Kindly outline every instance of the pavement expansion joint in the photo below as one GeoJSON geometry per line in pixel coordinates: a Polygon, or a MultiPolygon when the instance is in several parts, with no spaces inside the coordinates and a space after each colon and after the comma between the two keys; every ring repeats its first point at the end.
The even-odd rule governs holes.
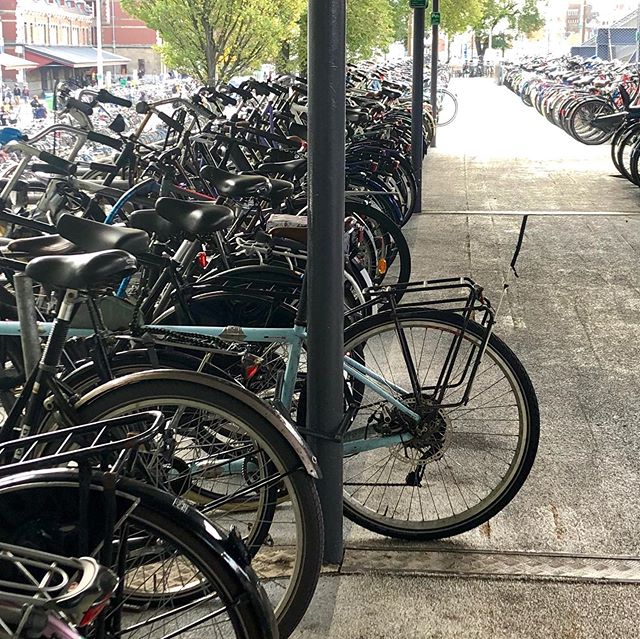
{"type": "Polygon", "coordinates": [[[580,216],[603,217],[634,217],[640,215],[640,210],[594,211],[568,210],[492,210],[488,209],[466,210],[428,210],[423,207],[420,216],[428,216],[426,215],[436,216],[516,216],[520,217],[525,216],[543,216],[547,217],[560,216],[580,216]]]}
{"type": "Polygon", "coordinates": [[[449,550],[430,550],[422,548],[398,549],[352,547],[347,549],[340,574],[388,573],[420,575],[424,574],[457,576],[462,577],[501,577],[555,580],[569,580],[620,583],[640,583],[640,557],[632,556],[584,555],[564,553],[520,552],[490,550],[453,549],[449,550]]]}

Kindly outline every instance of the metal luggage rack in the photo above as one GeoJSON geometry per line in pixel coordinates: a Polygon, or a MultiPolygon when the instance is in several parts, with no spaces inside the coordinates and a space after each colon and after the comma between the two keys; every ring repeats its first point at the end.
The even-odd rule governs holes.
{"type": "Polygon", "coordinates": [[[363,305],[352,310],[349,314],[355,313],[373,306],[398,310],[413,308],[430,308],[457,313],[469,319],[473,319],[483,327],[490,327],[494,324],[495,312],[490,302],[484,295],[484,288],[468,277],[458,277],[419,281],[389,286],[378,285],[367,288],[364,292],[367,302],[363,305]]]}
{"type": "MultiPolygon", "coordinates": [[[[49,636],[44,630],[62,630],[62,636],[70,636],[64,631],[65,619],[78,625],[91,602],[113,591],[118,583],[115,575],[101,566],[92,557],[71,558],[14,545],[0,543],[0,637],[39,636],[49,636]]],[[[53,631],[50,636],[58,636],[53,631]]]]}
{"type": "Polygon", "coordinates": [[[19,472],[42,469],[90,459],[101,459],[103,469],[116,472],[122,468],[132,452],[155,437],[163,429],[164,417],[160,411],[146,411],[139,413],[29,436],[0,443],[0,478],[9,476],[19,472]]]}
{"type": "Polygon", "coordinates": [[[75,579],[78,573],[84,572],[90,563],[86,560],[66,557],[24,547],[4,543],[0,543],[0,602],[10,599],[12,603],[45,605],[55,599],[65,595],[71,585],[78,585],[75,579]]]}

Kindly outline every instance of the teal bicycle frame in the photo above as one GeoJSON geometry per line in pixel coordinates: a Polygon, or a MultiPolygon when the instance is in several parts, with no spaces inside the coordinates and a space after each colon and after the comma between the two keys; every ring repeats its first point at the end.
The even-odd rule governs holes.
{"type": "MultiPolygon", "coordinates": [[[[143,325],[142,330],[159,329],[176,333],[187,333],[216,338],[226,342],[235,343],[251,342],[260,343],[278,343],[287,344],[290,348],[287,362],[277,398],[278,405],[288,412],[293,404],[297,376],[303,349],[307,335],[305,326],[296,325],[291,328],[262,328],[154,325],[143,325]]],[[[418,414],[409,408],[394,396],[391,391],[403,395],[411,395],[409,391],[390,382],[349,356],[345,356],[343,368],[348,375],[358,381],[412,419],[418,422],[420,418],[418,414]]],[[[388,436],[359,439],[350,438],[344,442],[344,456],[403,443],[403,435],[388,436]]],[[[9,336],[20,336],[20,323],[13,321],[0,322],[0,335],[9,336]]],[[[69,328],[69,336],[88,336],[94,334],[94,329],[69,328]]],[[[38,332],[45,337],[53,329],[53,322],[38,322],[38,332]]],[[[336,437],[344,436],[344,432],[337,432],[336,437]]]]}

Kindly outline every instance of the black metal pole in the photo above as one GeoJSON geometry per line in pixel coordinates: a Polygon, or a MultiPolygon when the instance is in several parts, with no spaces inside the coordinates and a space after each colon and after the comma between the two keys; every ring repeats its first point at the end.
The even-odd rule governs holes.
{"type": "MultiPolygon", "coordinates": [[[[439,23],[433,20],[432,31],[432,43],[431,66],[431,78],[430,87],[431,91],[430,102],[432,106],[433,114],[436,125],[431,146],[435,149],[437,141],[437,133],[438,109],[437,100],[438,78],[439,44],[439,23]]],[[[439,14],[439,10],[440,0],[433,0],[433,6],[432,11],[439,14]]]]}
{"type": "Polygon", "coordinates": [[[412,139],[412,163],[415,173],[418,190],[418,196],[414,212],[420,212],[422,199],[422,168],[424,151],[423,146],[423,109],[424,87],[424,46],[425,24],[425,8],[413,8],[413,63],[412,74],[412,111],[411,115],[412,121],[411,133],[412,139]]]}
{"type": "Polygon", "coordinates": [[[342,561],[343,543],[342,491],[343,467],[342,444],[333,439],[343,414],[343,361],[344,265],[343,242],[345,202],[345,96],[346,70],[345,37],[346,25],[345,0],[309,0],[308,29],[308,46],[309,233],[307,273],[308,295],[308,350],[307,369],[308,391],[308,429],[319,435],[311,439],[322,470],[322,477],[318,483],[325,525],[324,563],[336,564],[342,561]]]}

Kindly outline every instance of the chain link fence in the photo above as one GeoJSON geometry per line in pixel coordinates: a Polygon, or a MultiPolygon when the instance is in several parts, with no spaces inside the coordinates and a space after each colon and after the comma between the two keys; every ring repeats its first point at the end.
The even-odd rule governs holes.
{"type": "Polygon", "coordinates": [[[636,64],[640,73],[640,0],[637,8],[626,16],[610,25],[598,27],[592,37],[580,45],[571,49],[571,54],[586,58],[597,57],[604,60],[618,60],[630,64],[636,64]]]}

